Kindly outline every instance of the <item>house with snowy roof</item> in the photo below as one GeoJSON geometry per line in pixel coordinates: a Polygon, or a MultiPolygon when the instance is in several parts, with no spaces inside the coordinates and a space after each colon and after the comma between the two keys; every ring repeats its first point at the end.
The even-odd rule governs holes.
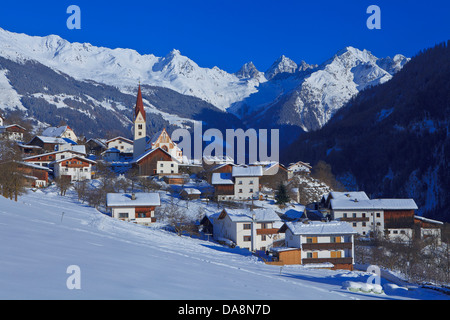
{"type": "Polygon", "coordinates": [[[23,141],[24,135],[24,134],[27,130],[23,127],[17,124],[10,124],[12,125],[8,125],[0,126],[0,136],[7,139],[14,141],[23,141]]]}
{"type": "Polygon", "coordinates": [[[59,138],[66,138],[71,140],[75,142],[76,143],[78,142],[78,138],[75,133],[70,127],[66,125],[67,126],[51,127],[47,128],[42,132],[41,136],[59,138]]]}
{"type": "Polygon", "coordinates": [[[158,193],[135,193],[131,194],[125,193],[108,193],[106,199],[106,205],[111,214],[112,217],[123,221],[133,222],[139,224],[147,225],[156,222],[155,213],[155,209],[161,205],[160,197],[158,193]]]}
{"type": "Polygon", "coordinates": [[[69,179],[71,181],[77,181],[90,180],[92,177],[93,171],[96,161],[91,160],[78,155],[67,158],[56,160],[49,165],[53,167],[54,177],[57,178],[69,179]]]}
{"type": "Polygon", "coordinates": [[[327,201],[330,212],[331,219],[349,222],[358,234],[365,236],[370,236],[377,232],[392,239],[398,238],[404,240],[410,239],[414,236],[415,222],[415,212],[419,208],[413,199],[371,199],[363,192],[341,192],[332,192],[327,196],[327,201]]]}
{"type": "Polygon", "coordinates": [[[265,251],[272,247],[274,242],[279,239],[278,230],[282,224],[280,218],[272,208],[256,208],[252,210],[248,209],[224,209],[220,212],[208,216],[209,220],[213,226],[213,236],[215,240],[226,242],[232,241],[234,245],[247,249],[253,252],[259,250],[265,251]]]}
{"type": "Polygon", "coordinates": [[[289,264],[297,264],[334,269],[342,269],[353,270],[354,258],[354,237],[357,233],[348,222],[338,221],[325,222],[304,220],[306,221],[287,222],[280,228],[280,232],[285,232],[285,247],[277,247],[272,250],[277,260],[289,264]]]}
{"type": "Polygon", "coordinates": [[[133,153],[134,143],[132,140],[119,136],[114,138],[113,138],[106,141],[107,150],[108,149],[116,149],[120,151],[120,153],[124,153],[131,154],[133,153]]]}

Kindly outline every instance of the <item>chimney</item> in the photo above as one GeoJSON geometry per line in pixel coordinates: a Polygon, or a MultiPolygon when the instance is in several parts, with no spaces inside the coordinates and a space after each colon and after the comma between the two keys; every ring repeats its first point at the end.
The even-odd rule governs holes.
{"type": "Polygon", "coordinates": [[[136,195],[133,193],[132,192],[131,199],[132,200],[136,200],[136,195]]]}

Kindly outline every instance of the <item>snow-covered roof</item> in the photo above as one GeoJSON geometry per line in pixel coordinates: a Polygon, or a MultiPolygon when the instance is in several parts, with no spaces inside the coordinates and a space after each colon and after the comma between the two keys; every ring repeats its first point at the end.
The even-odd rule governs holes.
{"type": "Polygon", "coordinates": [[[41,136],[37,136],[35,137],[41,140],[41,141],[45,143],[56,144],[69,144],[66,141],[61,138],[53,137],[41,136]]]}
{"type": "Polygon", "coordinates": [[[331,209],[338,210],[354,209],[367,210],[417,210],[418,208],[414,200],[412,199],[381,199],[363,200],[341,199],[333,199],[330,201],[331,209]]]}
{"type": "Polygon", "coordinates": [[[70,128],[67,126],[62,126],[60,127],[50,127],[46,129],[42,132],[42,136],[51,137],[60,137],[70,128]]]}
{"type": "Polygon", "coordinates": [[[235,177],[258,177],[263,176],[263,170],[261,166],[234,166],[232,170],[232,176],[235,177]]]}
{"type": "Polygon", "coordinates": [[[132,140],[119,136],[117,137],[116,137],[106,141],[106,144],[108,144],[113,141],[117,140],[121,140],[130,144],[134,144],[134,142],[132,140]]]}
{"type": "Polygon", "coordinates": [[[126,207],[149,206],[159,206],[161,205],[159,193],[135,193],[135,200],[132,200],[132,194],[124,193],[107,193],[107,207],[126,207]]]}
{"type": "Polygon", "coordinates": [[[365,192],[363,191],[340,192],[333,191],[329,193],[331,194],[332,199],[343,199],[347,200],[350,199],[355,200],[355,199],[359,201],[365,200],[369,200],[369,198],[365,192]]]}
{"type": "Polygon", "coordinates": [[[157,148],[151,149],[145,152],[139,156],[135,159],[134,158],[133,163],[136,163],[143,159],[152,153],[157,150],[160,150],[167,154],[172,160],[173,161],[178,163],[179,162],[175,159],[177,158],[172,157],[172,155],[163,149],[159,147],[157,148]]]}
{"type": "Polygon", "coordinates": [[[73,157],[62,159],[56,160],[53,162],[51,163],[58,163],[68,161],[74,159],[79,159],[79,160],[88,162],[92,164],[96,164],[97,162],[93,160],[85,158],[81,156],[71,156],[73,157]]]}
{"type": "Polygon", "coordinates": [[[195,188],[185,188],[181,191],[183,192],[183,191],[187,193],[188,194],[192,194],[190,195],[197,194],[201,194],[201,191],[195,188]]]}
{"type": "Polygon", "coordinates": [[[36,169],[42,170],[49,171],[49,172],[52,171],[50,168],[34,164],[34,163],[27,162],[21,161],[16,162],[22,165],[36,169]]]}
{"type": "Polygon", "coordinates": [[[212,174],[211,183],[213,185],[233,185],[234,183],[232,179],[231,173],[214,173],[212,174]]]}
{"type": "Polygon", "coordinates": [[[231,221],[236,222],[252,222],[253,220],[253,215],[255,215],[255,219],[254,221],[259,222],[270,222],[281,221],[280,217],[276,213],[273,209],[269,208],[256,208],[252,210],[248,209],[227,209],[225,210],[231,221]]]}
{"type": "Polygon", "coordinates": [[[435,220],[415,215],[414,218],[415,219],[422,220],[420,221],[426,222],[432,224],[438,224],[443,225],[444,223],[440,221],[435,220]]]}
{"type": "Polygon", "coordinates": [[[286,222],[285,224],[294,235],[319,235],[346,234],[355,234],[356,232],[350,224],[346,222],[340,221],[323,222],[317,221],[308,221],[307,223],[301,222],[286,222]]]}

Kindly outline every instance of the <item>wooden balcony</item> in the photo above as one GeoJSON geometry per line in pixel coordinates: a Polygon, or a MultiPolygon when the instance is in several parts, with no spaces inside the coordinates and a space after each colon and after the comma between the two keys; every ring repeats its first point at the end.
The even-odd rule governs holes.
{"type": "Polygon", "coordinates": [[[309,264],[313,263],[315,264],[322,263],[326,263],[326,262],[334,264],[332,265],[347,264],[352,264],[353,262],[351,257],[346,257],[342,258],[303,258],[302,260],[302,264],[309,264]]]}
{"type": "Polygon", "coordinates": [[[302,245],[302,249],[305,250],[335,250],[352,249],[352,243],[350,242],[343,242],[341,243],[303,243],[302,245]]]}
{"type": "Polygon", "coordinates": [[[277,234],[279,229],[275,228],[270,228],[266,229],[256,229],[256,234],[259,235],[266,235],[277,234]]]}
{"type": "Polygon", "coordinates": [[[347,218],[341,217],[343,218],[339,218],[340,221],[351,222],[369,222],[369,217],[345,217],[347,218]]]}

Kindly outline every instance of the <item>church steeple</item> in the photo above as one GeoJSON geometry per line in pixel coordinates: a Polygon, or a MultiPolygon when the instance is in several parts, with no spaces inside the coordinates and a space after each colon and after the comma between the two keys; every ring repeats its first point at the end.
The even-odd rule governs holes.
{"type": "Polygon", "coordinates": [[[139,84],[137,97],[135,109],[135,119],[137,119],[139,113],[143,114],[142,115],[144,120],[146,120],[146,114],[144,108],[142,97],[142,94],[140,84],[139,84]]]}
{"type": "Polygon", "coordinates": [[[143,103],[141,88],[139,83],[137,98],[135,108],[134,131],[134,144],[133,157],[135,158],[139,156],[145,152],[146,144],[146,115],[143,103]]]}

